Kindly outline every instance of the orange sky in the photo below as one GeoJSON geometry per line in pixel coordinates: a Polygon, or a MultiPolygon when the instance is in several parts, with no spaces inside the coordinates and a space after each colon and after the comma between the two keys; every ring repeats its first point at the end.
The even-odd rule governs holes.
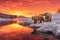
{"type": "Polygon", "coordinates": [[[37,15],[41,13],[48,12],[55,13],[59,8],[60,10],[60,0],[0,0],[0,12],[3,13],[15,15],[17,15],[30,16],[37,15]]]}

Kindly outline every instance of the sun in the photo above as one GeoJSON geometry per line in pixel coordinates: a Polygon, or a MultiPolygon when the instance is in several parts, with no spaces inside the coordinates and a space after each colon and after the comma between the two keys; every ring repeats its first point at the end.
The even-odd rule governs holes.
{"type": "Polygon", "coordinates": [[[10,13],[13,15],[18,15],[19,16],[24,14],[24,12],[22,11],[11,11],[10,13]]]}

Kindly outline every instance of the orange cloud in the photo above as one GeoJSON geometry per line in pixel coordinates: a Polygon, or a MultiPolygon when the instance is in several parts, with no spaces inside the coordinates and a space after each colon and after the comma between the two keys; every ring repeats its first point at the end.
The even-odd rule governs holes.
{"type": "Polygon", "coordinates": [[[8,14],[17,15],[21,15],[28,16],[37,15],[41,13],[47,12],[48,11],[52,13],[55,13],[56,11],[56,10],[60,9],[60,8],[59,4],[60,6],[60,1],[58,0],[0,0],[0,12],[8,14]]]}

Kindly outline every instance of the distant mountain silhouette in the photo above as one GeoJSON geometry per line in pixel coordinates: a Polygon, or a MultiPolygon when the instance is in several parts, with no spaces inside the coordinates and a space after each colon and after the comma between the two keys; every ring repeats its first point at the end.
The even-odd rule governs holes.
{"type": "Polygon", "coordinates": [[[24,16],[23,16],[19,16],[19,18],[28,18],[24,16]]]}
{"type": "Polygon", "coordinates": [[[23,16],[12,15],[0,13],[0,18],[7,18],[9,19],[18,18],[16,17],[21,18],[27,18],[23,16]]]}
{"type": "Polygon", "coordinates": [[[16,15],[12,15],[0,13],[0,18],[12,18],[10,19],[15,18],[18,17],[16,15]]]}

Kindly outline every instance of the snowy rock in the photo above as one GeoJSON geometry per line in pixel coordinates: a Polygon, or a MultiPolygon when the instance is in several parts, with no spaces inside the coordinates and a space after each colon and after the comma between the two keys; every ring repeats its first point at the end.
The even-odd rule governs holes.
{"type": "Polygon", "coordinates": [[[26,22],[22,22],[25,23],[21,25],[27,24],[29,28],[30,27],[33,28],[37,28],[36,31],[43,31],[41,32],[52,31],[56,36],[60,35],[60,14],[59,13],[57,14],[53,14],[52,17],[52,21],[50,22],[46,22],[35,24],[34,24],[32,19],[31,21],[31,18],[27,20],[26,18],[27,21],[26,22]]]}

